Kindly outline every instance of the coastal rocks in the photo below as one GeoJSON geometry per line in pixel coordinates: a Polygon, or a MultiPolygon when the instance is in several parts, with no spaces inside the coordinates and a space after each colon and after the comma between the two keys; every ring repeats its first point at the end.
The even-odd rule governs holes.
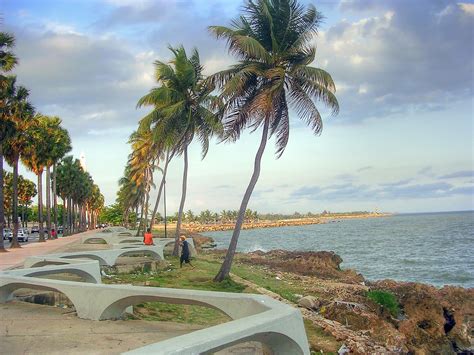
{"type": "Polygon", "coordinates": [[[190,235],[193,239],[194,244],[197,249],[210,249],[215,248],[216,244],[213,239],[214,238],[204,236],[197,234],[190,235]]]}
{"type": "Polygon", "coordinates": [[[319,309],[319,308],[321,304],[319,300],[316,297],[312,296],[303,296],[298,302],[298,306],[301,307],[308,309],[316,310],[319,309]]]}
{"type": "Polygon", "coordinates": [[[355,283],[359,284],[364,282],[364,278],[359,274],[352,270],[341,270],[340,265],[343,261],[341,257],[333,252],[324,251],[314,252],[288,251],[280,250],[273,250],[266,253],[261,251],[257,251],[247,254],[241,261],[255,264],[266,265],[278,270],[309,276],[315,276],[324,279],[340,280],[349,283],[355,283]]]}
{"type": "Polygon", "coordinates": [[[438,289],[432,286],[417,283],[405,282],[397,282],[390,280],[384,280],[373,283],[372,286],[378,289],[389,291],[395,294],[403,310],[405,319],[399,321],[398,330],[407,337],[407,346],[414,351],[430,353],[435,352],[451,353],[462,352],[472,352],[474,341],[472,334],[474,319],[474,289],[465,289],[458,287],[448,286],[438,289]]]}

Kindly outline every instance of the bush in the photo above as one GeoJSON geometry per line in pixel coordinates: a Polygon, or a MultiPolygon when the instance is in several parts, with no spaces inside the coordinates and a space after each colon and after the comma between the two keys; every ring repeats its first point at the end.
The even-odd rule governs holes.
{"type": "Polygon", "coordinates": [[[391,315],[394,317],[398,316],[400,310],[398,302],[394,294],[386,291],[375,290],[367,292],[367,297],[371,300],[390,311],[391,315]]]}

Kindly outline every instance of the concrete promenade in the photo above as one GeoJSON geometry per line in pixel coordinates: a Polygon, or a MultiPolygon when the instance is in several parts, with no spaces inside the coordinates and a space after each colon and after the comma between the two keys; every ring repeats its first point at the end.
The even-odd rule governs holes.
{"type": "Polygon", "coordinates": [[[21,248],[13,249],[8,248],[6,253],[0,253],[0,270],[4,270],[23,266],[23,263],[27,257],[50,254],[63,248],[68,245],[79,241],[80,242],[83,237],[89,234],[97,233],[97,230],[92,230],[65,237],[60,237],[54,240],[48,240],[45,242],[37,242],[24,245],[21,248]]]}

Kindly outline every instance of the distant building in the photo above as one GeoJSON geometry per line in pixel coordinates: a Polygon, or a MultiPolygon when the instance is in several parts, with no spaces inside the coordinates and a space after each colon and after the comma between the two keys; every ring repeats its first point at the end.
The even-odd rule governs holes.
{"type": "Polygon", "coordinates": [[[80,157],[80,164],[84,171],[87,171],[86,165],[86,161],[85,154],[84,152],[81,152],[80,157]]]}

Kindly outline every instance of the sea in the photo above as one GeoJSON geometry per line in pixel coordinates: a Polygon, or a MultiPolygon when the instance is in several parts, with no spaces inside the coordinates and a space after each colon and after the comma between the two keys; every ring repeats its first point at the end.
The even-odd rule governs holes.
{"type": "MultiPolygon", "coordinates": [[[[248,252],[259,250],[268,251],[276,249],[310,251],[333,251],[342,257],[343,261],[340,267],[354,269],[369,280],[392,279],[400,281],[410,281],[426,283],[439,287],[446,285],[454,285],[469,288],[474,287],[474,211],[456,212],[397,214],[386,217],[334,220],[324,224],[242,230],[238,242],[237,251],[248,252]]],[[[203,232],[202,234],[213,238],[217,244],[217,248],[224,249],[228,247],[233,231],[203,232]]]]}

